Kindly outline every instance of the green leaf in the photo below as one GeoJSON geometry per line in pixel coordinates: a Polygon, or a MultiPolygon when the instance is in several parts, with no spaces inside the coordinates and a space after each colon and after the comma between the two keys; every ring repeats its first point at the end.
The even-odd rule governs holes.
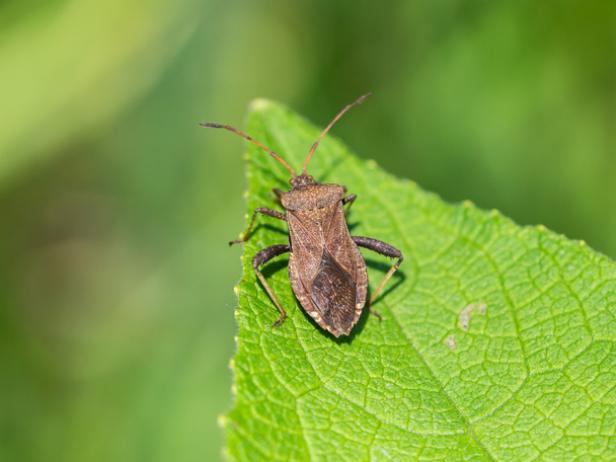
{"type": "MultiPolygon", "coordinates": [[[[451,206],[407,180],[397,179],[379,169],[374,162],[359,160],[330,135],[321,144],[309,170],[319,181],[340,183],[359,196],[349,216],[353,234],[376,237],[400,248],[406,257],[400,272],[375,306],[384,320],[365,315],[349,340],[337,341],[314,325],[302,311],[290,288],[284,256],[264,271],[290,316],[279,329],[270,328],[278,313],[252,271],[251,258],[261,248],[286,241],[284,223],[264,217],[245,248],[244,275],[239,287],[237,355],[232,362],[236,380],[234,409],[223,420],[227,433],[227,453],[232,460],[536,460],[614,460],[616,453],[616,269],[612,261],[588,248],[583,242],[571,241],[541,227],[519,227],[496,211],[485,212],[468,203],[451,206]]],[[[298,169],[318,130],[285,108],[261,99],[253,104],[246,131],[284,156],[298,169]]],[[[277,207],[271,190],[289,185],[285,170],[260,150],[249,147],[248,209],[260,206],[277,207]]],[[[370,288],[374,288],[390,261],[362,249],[369,263],[370,288]]],[[[353,123],[351,112],[342,123],[353,123]]]]}

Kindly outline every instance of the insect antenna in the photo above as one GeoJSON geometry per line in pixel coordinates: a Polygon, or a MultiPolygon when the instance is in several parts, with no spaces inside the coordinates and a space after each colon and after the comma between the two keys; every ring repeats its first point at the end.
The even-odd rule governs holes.
{"type": "Polygon", "coordinates": [[[365,99],[371,95],[371,92],[363,95],[358,98],[353,102],[345,106],[334,118],[326,127],[322,132],[317,139],[313,144],[304,162],[302,174],[306,174],[308,165],[320,142],[336,122],[350,109],[354,106],[362,103],[365,99]]]}
{"type": "Polygon", "coordinates": [[[265,146],[247,134],[230,125],[219,124],[217,123],[204,122],[199,125],[207,128],[221,128],[229,131],[235,134],[244,138],[266,152],[285,167],[286,170],[290,173],[293,178],[296,177],[296,173],[294,171],[286,161],[278,154],[265,146]]]}

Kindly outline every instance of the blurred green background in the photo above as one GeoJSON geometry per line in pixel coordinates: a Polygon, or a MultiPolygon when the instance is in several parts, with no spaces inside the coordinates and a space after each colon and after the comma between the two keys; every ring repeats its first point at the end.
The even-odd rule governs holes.
{"type": "Polygon", "coordinates": [[[242,229],[244,216],[242,142],[229,134],[198,129],[201,119],[241,125],[248,102],[257,96],[279,100],[323,126],[341,106],[370,89],[375,96],[347,116],[333,131],[363,157],[375,159],[389,171],[411,179],[451,201],[470,199],[483,208],[497,208],[523,225],[541,223],[572,238],[580,238],[612,257],[616,256],[616,2],[606,1],[473,1],[347,2],[112,0],[29,0],[0,2],[0,411],[0,459],[10,461],[206,461],[219,459],[222,437],[215,418],[231,406],[229,360],[234,350],[233,286],[240,278],[240,248],[229,249],[225,243],[242,229]]]}

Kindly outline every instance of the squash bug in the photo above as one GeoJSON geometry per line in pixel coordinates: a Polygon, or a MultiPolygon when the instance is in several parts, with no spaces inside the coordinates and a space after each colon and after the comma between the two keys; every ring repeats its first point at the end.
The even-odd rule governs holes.
{"type": "MultiPolygon", "coordinates": [[[[355,194],[346,195],[346,187],[338,184],[319,184],[307,171],[308,165],[320,142],[332,127],[350,108],[363,102],[370,94],[366,94],[344,107],[325,128],[311,147],[304,162],[302,172],[298,175],[282,157],[248,135],[231,126],[213,123],[201,123],[203,127],[222,128],[242,137],[266,152],[284,166],[290,174],[291,189],[287,193],[277,189],[273,190],[284,209],[284,213],[267,208],[255,208],[248,226],[239,239],[231,241],[230,245],[246,242],[249,238],[258,213],[288,222],[289,243],[270,246],[258,252],[252,260],[253,269],[280,314],[273,326],[280,326],[286,317],[286,312],[259,268],[276,256],[289,252],[288,272],[293,292],[308,315],[321,327],[336,337],[348,336],[360,317],[366,301],[368,282],[366,264],[357,247],[363,247],[396,260],[372,294],[370,304],[374,301],[385,285],[403,261],[403,255],[398,249],[386,243],[369,237],[351,236],[345,219],[344,206],[350,206],[356,198],[355,194]]],[[[378,312],[370,311],[380,318],[378,312]]]]}

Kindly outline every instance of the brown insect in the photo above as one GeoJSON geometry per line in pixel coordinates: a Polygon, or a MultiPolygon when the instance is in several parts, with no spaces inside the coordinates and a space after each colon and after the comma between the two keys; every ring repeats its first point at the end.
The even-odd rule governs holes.
{"type": "Polygon", "coordinates": [[[346,195],[346,187],[335,184],[319,184],[307,172],[307,167],[321,140],[336,122],[352,107],[364,101],[368,93],[343,108],[322,132],[312,146],[304,162],[302,173],[298,176],[283,158],[246,134],[231,126],[212,123],[200,124],[205,127],[226,129],[246,139],[271,155],[289,171],[291,188],[289,192],[273,189],[284,209],[284,213],[267,208],[254,209],[250,223],[240,239],[230,241],[229,245],[245,242],[250,236],[257,214],[262,214],[288,222],[289,243],[274,245],[259,251],[252,260],[254,271],[281,315],[273,326],[278,326],[286,319],[286,312],[261,272],[259,267],[278,255],[290,252],[288,267],[292,289],[304,310],[320,326],[336,337],[348,335],[361,316],[366,300],[368,279],[365,262],[357,246],[366,248],[388,257],[397,259],[373,293],[370,302],[374,301],[404,259],[402,253],[393,246],[369,237],[351,236],[345,218],[343,206],[352,204],[356,198],[355,194],[346,195]]]}

